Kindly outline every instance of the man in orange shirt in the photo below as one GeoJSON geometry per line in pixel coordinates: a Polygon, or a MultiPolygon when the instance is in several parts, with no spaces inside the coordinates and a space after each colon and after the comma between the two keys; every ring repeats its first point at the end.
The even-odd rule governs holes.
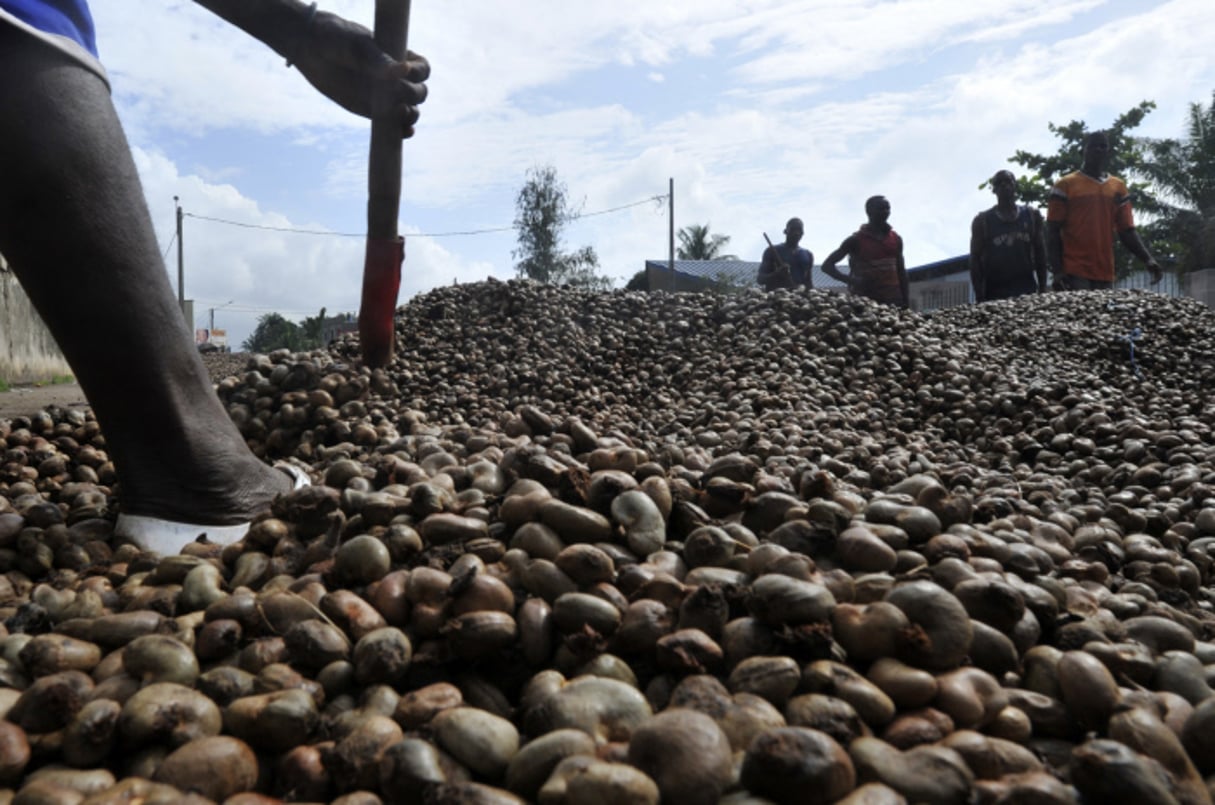
{"type": "Polygon", "coordinates": [[[1149,269],[1153,284],[1161,279],[1161,269],[1135,229],[1128,191],[1123,181],[1106,173],[1110,152],[1110,141],[1106,131],[1089,133],[1084,140],[1083,168],[1062,178],[1054,187],[1049,197],[1047,219],[1047,242],[1052,270],[1062,274],[1058,277],[1065,290],[1098,290],[1111,288],[1114,280],[1114,257],[1113,240],[1115,235],[1149,269]]]}

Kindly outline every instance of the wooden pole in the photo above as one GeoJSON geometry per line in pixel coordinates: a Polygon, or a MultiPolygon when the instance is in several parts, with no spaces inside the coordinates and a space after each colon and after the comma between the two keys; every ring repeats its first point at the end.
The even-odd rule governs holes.
{"type": "Polygon", "coordinates": [[[675,235],[674,212],[674,180],[672,176],[669,180],[669,192],[668,196],[669,208],[669,290],[675,290],[676,285],[675,278],[675,235]]]}

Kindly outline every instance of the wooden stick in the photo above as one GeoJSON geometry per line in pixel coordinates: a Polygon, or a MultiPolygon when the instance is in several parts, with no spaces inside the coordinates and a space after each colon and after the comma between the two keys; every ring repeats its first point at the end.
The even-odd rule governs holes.
{"type": "MultiPolygon", "coordinates": [[[[389,109],[377,109],[372,119],[369,161],[368,238],[392,239],[398,235],[397,222],[399,214],[402,170],[402,148],[401,121],[387,114],[389,109]]],[[[376,42],[385,53],[399,61],[405,59],[410,6],[410,0],[376,0],[375,9],[374,36],[376,42]]]]}

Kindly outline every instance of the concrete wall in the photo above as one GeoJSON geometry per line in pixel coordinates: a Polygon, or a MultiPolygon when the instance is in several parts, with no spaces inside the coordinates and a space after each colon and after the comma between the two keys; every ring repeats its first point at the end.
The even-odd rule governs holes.
{"type": "Polygon", "coordinates": [[[914,281],[914,275],[910,278],[909,289],[911,309],[923,312],[970,303],[974,299],[968,273],[961,279],[936,278],[923,281],[914,281]]]}
{"type": "Polygon", "coordinates": [[[71,370],[51,335],[37,314],[14,276],[7,268],[0,256],[0,379],[10,384],[50,381],[53,377],[70,374],[71,370]]]}
{"type": "Polygon", "coordinates": [[[1191,272],[1186,278],[1186,295],[1205,303],[1215,309],[1215,267],[1191,272]]]}

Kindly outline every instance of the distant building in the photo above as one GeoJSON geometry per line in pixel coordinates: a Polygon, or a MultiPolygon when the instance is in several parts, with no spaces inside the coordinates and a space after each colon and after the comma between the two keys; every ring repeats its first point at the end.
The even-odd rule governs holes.
{"type": "Polygon", "coordinates": [[[1182,277],[1182,283],[1185,289],[1185,294],[1215,309],[1215,269],[1205,269],[1191,272],[1182,277]]]}
{"type": "MultiPolygon", "coordinates": [[[[908,269],[912,309],[924,312],[975,302],[969,270],[969,255],[961,255],[908,269]]],[[[1166,269],[1160,284],[1152,285],[1146,271],[1137,271],[1115,281],[1114,288],[1119,290],[1140,289],[1175,297],[1192,297],[1215,308],[1215,270],[1196,271],[1180,276],[1166,269]]]]}
{"type": "Polygon", "coordinates": [[[321,329],[321,342],[323,346],[327,346],[337,340],[343,335],[350,333],[357,333],[358,329],[357,317],[352,313],[345,313],[332,317],[328,317],[324,319],[321,329]]]}
{"type": "MultiPolygon", "coordinates": [[[[645,271],[649,290],[689,291],[708,290],[723,288],[729,289],[758,288],[757,277],[760,262],[737,260],[676,260],[674,273],[670,269],[668,260],[646,260],[645,271]]],[[[817,264],[812,271],[814,288],[841,290],[843,285],[822,273],[817,264]]]]}
{"type": "Polygon", "coordinates": [[[963,255],[942,260],[908,269],[908,275],[911,309],[923,312],[970,303],[974,300],[969,271],[969,255],[963,255]]]}
{"type": "Polygon", "coordinates": [[[759,263],[739,260],[676,260],[673,272],[668,260],[647,260],[644,266],[648,290],[679,291],[694,291],[709,290],[720,287],[745,288],[757,286],[755,279],[759,263]]]}

